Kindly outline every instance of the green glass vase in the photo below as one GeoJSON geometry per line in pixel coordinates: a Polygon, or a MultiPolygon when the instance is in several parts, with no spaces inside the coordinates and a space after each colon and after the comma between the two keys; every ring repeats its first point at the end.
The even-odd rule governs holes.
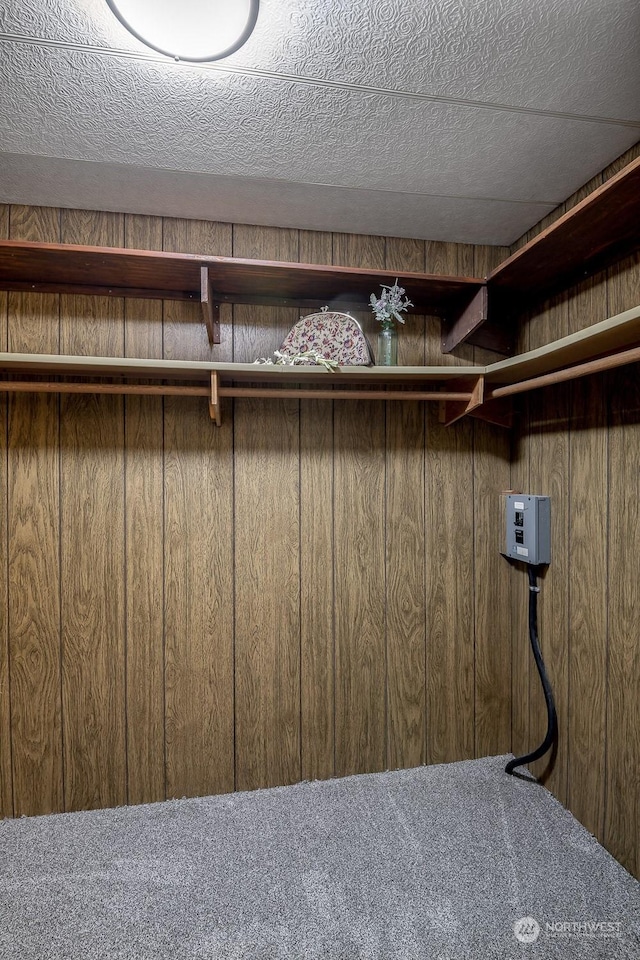
{"type": "Polygon", "coordinates": [[[377,365],[382,366],[392,366],[397,365],[398,359],[398,339],[396,327],[392,325],[381,328],[378,334],[377,347],[377,365]]]}

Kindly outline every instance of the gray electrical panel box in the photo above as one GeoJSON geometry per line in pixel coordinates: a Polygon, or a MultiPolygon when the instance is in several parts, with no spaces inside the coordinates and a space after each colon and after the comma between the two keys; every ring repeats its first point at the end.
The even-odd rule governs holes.
{"type": "Polygon", "coordinates": [[[518,494],[508,494],[503,497],[505,526],[503,551],[506,556],[533,565],[549,564],[551,559],[550,497],[518,494]]]}

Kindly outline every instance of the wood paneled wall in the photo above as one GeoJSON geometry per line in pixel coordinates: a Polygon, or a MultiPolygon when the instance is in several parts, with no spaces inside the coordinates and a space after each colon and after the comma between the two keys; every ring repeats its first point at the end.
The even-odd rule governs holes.
{"type": "MultiPolygon", "coordinates": [[[[544,734],[544,704],[528,646],[525,577],[500,558],[495,541],[499,491],[510,487],[553,496],[553,555],[540,598],[540,634],[558,705],[560,732],[557,753],[536,767],[546,784],[630,871],[640,876],[640,649],[637,638],[640,471],[640,395],[635,367],[531,395],[521,406],[514,438],[477,420],[442,428],[434,406],[412,403],[237,400],[226,409],[222,429],[211,426],[204,402],[177,398],[0,396],[0,816],[35,814],[212,793],[530,749],[544,734]]],[[[0,206],[0,236],[482,276],[506,255],[503,249],[66,210],[0,206]]],[[[221,345],[210,348],[195,305],[0,292],[0,346],[8,350],[246,361],[276,348],[299,313],[282,308],[223,307],[221,345]]],[[[548,303],[522,324],[520,349],[531,348],[640,303],[640,258],[635,256],[548,303]]],[[[482,350],[462,347],[458,358],[440,356],[438,320],[411,316],[400,336],[401,363],[485,362],[482,350]]],[[[580,191],[522,242],[639,153],[636,148],[580,191]]],[[[363,315],[366,332],[374,340],[374,324],[363,315]]]]}
{"type": "MultiPolygon", "coordinates": [[[[552,558],[539,600],[541,641],[556,697],[559,720],[558,751],[551,760],[542,760],[535,766],[546,785],[631,872],[640,877],[640,647],[638,636],[640,597],[637,557],[640,553],[640,397],[637,366],[633,366],[532,394],[522,406],[512,465],[513,488],[552,496],[552,558]]],[[[640,257],[635,255],[542,306],[522,327],[521,349],[533,348],[640,304],[640,257]]],[[[538,678],[528,648],[526,616],[526,582],[522,573],[513,571],[513,751],[525,752],[543,739],[546,719],[538,678]]],[[[578,192],[554,214],[558,216],[640,154],[640,144],[578,192]]],[[[538,226],[532,235],[552,220],[553,216],[538,226]]]]}
{"type": "MultiPolygon", "coordinates": [[[[237,400],[225,409],[222,429],[211,426],[205,402],[176,398],[0,395],[0,814],[8,816],[90,808],[228,791],[507,752],[511,745],[511,641],[509,579],[495,544],[499,492],[510,484],[509,435],[477,421],[442,428],[435,407],[414,403],[237,400]]],[[[394,269],[483,275],[505,255],[502,249],[112,214],[0,206],[0,235],[17,239],[97,244],[394,269]]],[[[209,348],[197,305],[0,292],[0,345],[9,350],[245,361],[273,351],[299,314],[288,308],[224,307],[221,345],[209,348]]],[[[439,353],[439,321],[411,316],[400,335],[401,363],[465,362],[439,353]]],[[[472,348],[462,352],[466,361],[485,358],[472,348]]]]}

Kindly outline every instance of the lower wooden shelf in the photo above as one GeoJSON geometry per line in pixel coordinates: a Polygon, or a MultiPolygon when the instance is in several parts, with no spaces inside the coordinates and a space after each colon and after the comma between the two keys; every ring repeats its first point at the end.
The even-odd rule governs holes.
{"type": "Polygon", "coordinates": [[[208,398],[211,418],[221,424],[220,401],[226,397],[238,397],[320,399],[355,399],[410,400],[470,403],[482,370],[475,367],[342,367],[332,371],[316,366],[289,366],[90,357],[1,353],[0,358],[0,390],[8,393],[33,392],[200,396],[208,398]],[[64,377],[64,380],[18,378],[25,377],[64,377]],[[448,386],[453,368],[456,372],[455,386],[448,386]],[[110,382],[96,381],[98,377],[119,378],[110,382]]]}
{"type": "Polygon", "coordinates": [[[449,425],[468,414],[504,427],[511,424],[511,396],[640,361],[640,306],[525,354],[485,366],[342,367],[332,371],[320,366],[288,366],[126,358],[0,353],[0,393],[36,392],[200,396],[208,398],[210,417],[221,425],[221,400],[226,397],[288,398],[342,400],[429,401],[440,402],[440,420],[449,425]]]}

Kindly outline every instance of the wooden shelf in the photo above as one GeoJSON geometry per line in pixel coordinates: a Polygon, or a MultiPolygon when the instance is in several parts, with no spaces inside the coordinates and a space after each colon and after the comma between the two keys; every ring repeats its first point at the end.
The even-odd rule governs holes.
{"type": "Polygon", "coordinates": [[[518,384],[539,376],[562,370],[567,370],[587,361],[603,359],[612,355],[618,356],[628,348],[640,345],[640,307],[635,307],[623,313],[598,323],[539,348],[509,359],[499,361],[485,368],[487,383],[499,386],[518,384]]]}
{"type": "Polygon", "coordinates": [[[502,322],[534,306],[550,296],[596,272],[613,261],[632,253],[640,247],[640,158],[638,158],[575,206],[501,264],[488,277],[489,315],[493,321],[502,322]]]}
{"type": "Polygon", "coordinates": [[[406,288],[414,305],[410,312],[448,317],[454,321],[485,285],[479,278],[435,276],[425,274],[359,269],[322,265],[277,262],[135,250],[0,240],[0,289],[11,290],[194,301],[202,303],[211,342],[219,342],[213,328],[220,303],[271,304],[314,309],[324,305],[337,309],[369,309],[369,294],[379,291],[381,284],[393,285],[397,277],[406,288]]]}
{"type": "Polygon", "coordinates": [[[363,399],[449,401],[470,404],[479,379],[478,367],[343,367],[331,372],[324,367],[268,365],[156,360],[0,353],[0,392],[100,393],[198,396],[208,397],[211,417],[220,425],[220,400],[225,397],[240,397],[326,399],[363,399]],[[95,381],[99,377],[119,378],[117,382],[95,381]],[[456,372],[455,385],[447,386],[452,379],[452,369],[456,372]],[[23,380],[20,376],[49,378],[23,380]],[[66,377],[64,382],[51,377],[66,377]]]}
{"type": "Polygon", "coordinates": [[[623,366],[640,361],[640,305],[587,328],[522,355],[495,363],[485,368],[485,400],[507,397],[623,366]]]}
{"type": "Polygon", "coordinates": [[[0,353],[0,392],[107,393],[200,396],[208,398],[211,416],[220,424],[220,400],[227,397],[412,400],[437,401],[441,404],[440,419],[449,424],[468,414],[507,427],[511,421],[510,396],[640,361],[640,306],[523,355],[484,366],[343,367],[333,372],[317,366],[287,366],[125,358],[0,353]],[[64,376],[64,381],[51,379],[64,376]]]}
{"type": "Polygon", "coordinates": [[[100,377],[111,376],[142,379],[153,378],[176,381],[198,380],[206,382],[212,372],[218,373],[223,383],[245,381],[269,383],[292,383],[309,382],[389,385],[433,381],[447,381],[454,373],[457,378],[476,375],[484,371],[485,367],[467,366],[417,366],[371,367],[359,366],[341,367],[332,372],[321,366],[289,366],[199,361],[157,360],[134,358],[90,357],[55,355],[0,353],[0,374],[27,374],[72,376],[76,375],[100,377]]]}
{"type": "Polygon", "coordinates": [[[514,396],[556,384],[618,368],[628,364],[640,362],[640,306],[639,306],[532,351],[479,368],[480,380],[475,389],[474,404],[466,409],[461,402],[446,402],[441,417],[442,422],[451,423],[468,414],[504,426],[510,426],[512,417],[511,401],[514,396]]]}
{"type": "Polygon", "coordinates": [[[369,294],[379,291],[381,284],[392,285],[397,277],[414,304],[411,312],[443,318],[442,351],[449,352],[464,341],[509,354],[514,330],[511,320],[543,299],[640,246],[640,157],[621,171],[497,267],[486,279],[358,269],[325,265],[288,263],[115,248],[0,240],[0,289],[9,290],[199,301],[210,342],[219,342],[219,308],[222,303],[281,305],[313,310],[325,305],[337,310],[369,309],[369,294]]]}

